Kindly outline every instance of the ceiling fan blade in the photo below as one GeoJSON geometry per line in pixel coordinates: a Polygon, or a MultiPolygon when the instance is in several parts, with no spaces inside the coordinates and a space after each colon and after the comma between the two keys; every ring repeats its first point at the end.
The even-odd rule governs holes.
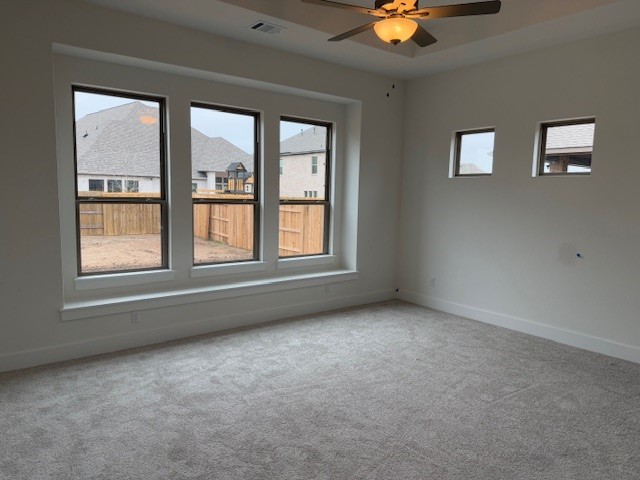
{"type": "Polygon", "coordinates": [[[493,0],[491,1],[484,1],[473,3],[424,8],[407,14],[408,18],[422,18],[427,17],[431,19],[464,16],[477,15],[494,14],[499,12],[501,8],[501,0],[493,0]]]}
{"type": "Polygon", "coordinates": [[[328,41],[340,41],[351,37],[360,33],[364,32],[373,28],[377,21],[375,21],[351,30],[344,33],[328,39],[328,41]]]}
{"type": "Polygon", "coordinates": [[[437,39],[434,37],[421,26],[419,25],[416,31],[410,39],[415,42],[419,47],[424,47],[428,46],[437,42],[437,39]]]}
{"type": "Polygon", "coordinates": [[[369,14],[381,17],[385,17],[385,13],[377,10],[359,6],[341,3],[328,0],[302,0],[302,2],[307,3],[323,6],[328,6],[352,11],[365,14],[369,14]]]}

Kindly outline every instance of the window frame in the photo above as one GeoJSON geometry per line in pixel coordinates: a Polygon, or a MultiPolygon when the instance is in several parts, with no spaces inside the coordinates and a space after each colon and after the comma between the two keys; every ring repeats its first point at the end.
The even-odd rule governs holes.
{"type": "MultiPolygon", "coordinates": [[[[261,115],[259,111],[252,110],[239,107],[232,107],[197,101],[190,101],[190,108],[198,108],[214,110],[221,112],[251,116],[254,120],[254,165],[253,169],[254,185],[252,194],[254,199],[236,199],[194,198],[192,193],[192,226],[191,231],[192,243],[192,268],[251,262],[256,262],[260,260],[260,228],[261,224],[260,211],[260,184],[262,163],[260,153],[260,135],[261,115]],[[253,256],[249,259],[224,261],[218,262],[195,263],[195,235],[192,227],[195,222],[194,207],[199,204],[245,205],[253,205],[253,256]]],[[[229,183],[222,178],[223,190],[229,183]]],[[[216,174],[215,187],[219,183],[216,174]]],[[[190,166],[194,160],[190,157],[190,166]]]]}
{"type": "Polygon", "coordinates": [[[591,163],[589,164],[590,172],[544,172],[544,166],[546,155],[546,143],[549,127],[555,127],[592,124],[594,125],[594,135],[591,154],[591,162],[593,161],[593,150],[595,142],[595,128],[596,120],[595,116],[565,120],[558,120],[546,122],[541,122],[538,129],[539,137],[537,147],[538,152],[537,159],[537,166],[536,170],[537,176],[551,177],[560,176],[587,176],[591,175],[591,163]]]}
{"type": "MultiPolygon", "coordinates": [[[[169,270],[169,220],[167,193],[167,163],[166,102],[164,97],[127,91],[73,84],[71,84],[71,104],[73,115],[73,156],[75,211],[75,224],[77,277],[85,277],[150,271],[169,270]],[[160,195],[156,197],[119,197],[115,198],[105,197],[80,196],[78,186],[77,134],[75,115],[76,92],[88,93],[144,101],[158,102],[159,130],[160,195]],[[156,267],[145,267],[141,268],[84,272],[82,270],[80,218],[80,207],[84,204],[123,204],[128,205],[151,204],[160,205],[161,266],[156,267]]],[[[121,191],[121,193],[134,193],[121,191]]]]}
{"type": "Polygon", "coordinates": [[[460,130],[455,132],[454,139],[454,166],[453,177],[488,177],[493,175],[493,160],[492,163],[492,171],[488,173],[480,173],[460,174],[460,166],[462,143],[462,136],[485,133],[494,133],[494,152],[495,150],[495,135],[496,131],[495,127],[483,127],[485,128],[480,128],[468,130],[460,130]]]}
{"type": "MultiPolygon", "coordinates": [[[[323,251],[319,253],[285,256],[278,255],[278,261],[291,259],[313,257],[329,255],[331,228],[331,187],[332,169],[334,124],[331,122],[326,122],[285,115],[281,115],[280,122],[291,122],[326,128],[325,151],[325,159],[324,200],[311,197],[307,199],[293,200],[282,200],[278,192],[279,205],[324,205],[323,251]]],[[[280,221],[278,216],[278,226],[280,221]]]]}

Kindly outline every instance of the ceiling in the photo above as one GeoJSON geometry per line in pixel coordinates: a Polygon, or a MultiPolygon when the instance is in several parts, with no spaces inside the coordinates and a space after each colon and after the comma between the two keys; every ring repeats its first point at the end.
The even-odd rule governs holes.
{"type": "MultiPolygon", "coordinates": [[[[430,47],[419,48],[409,41],[394,48],[378,40],[372,30],[341,42],[326,42],[330,37],[372,21],[373,17],[344,10],[304,3],[298,0],[86,0],[91,3],[212,33],[246,42],[258,44],[397,78],[409,79],[523,52],[640,26],[640,0],[502,0],[502,11],[496,15],[452,18],[419,22],[439,41],[430,47]],[[262,33],[249,28],[260,20],[283,27],[282,32],[275,34],[262,33]]],[[[474,3],[467,0],[420,0],[419,8],[457,3],[474,3]]],[[[343,2],[372,8],[375,0],[347,0],[343,2]]]]}

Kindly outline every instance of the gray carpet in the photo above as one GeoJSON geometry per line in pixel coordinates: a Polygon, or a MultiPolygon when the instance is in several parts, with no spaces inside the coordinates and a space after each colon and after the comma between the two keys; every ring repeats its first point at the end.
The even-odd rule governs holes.
{"type": "Polygon", "coordinates": [[[396,301],[304,317],[299,319],[33,369],[0,374],[0,479],[7,479],[439,479],[640,479],[640,366],[396,301]]]}

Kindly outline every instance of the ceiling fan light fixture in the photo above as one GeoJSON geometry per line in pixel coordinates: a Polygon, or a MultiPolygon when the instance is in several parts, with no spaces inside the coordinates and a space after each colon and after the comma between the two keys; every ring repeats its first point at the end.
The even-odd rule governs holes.
{"type": "Polygon", "coordinates": [[[413,20],[402,17],[391,17],[380,21],[374,25],[374,30],[377,35],[383,42],[395,44],[403,42],[410,39],[414,35],[419,25],[413,20]]]}

